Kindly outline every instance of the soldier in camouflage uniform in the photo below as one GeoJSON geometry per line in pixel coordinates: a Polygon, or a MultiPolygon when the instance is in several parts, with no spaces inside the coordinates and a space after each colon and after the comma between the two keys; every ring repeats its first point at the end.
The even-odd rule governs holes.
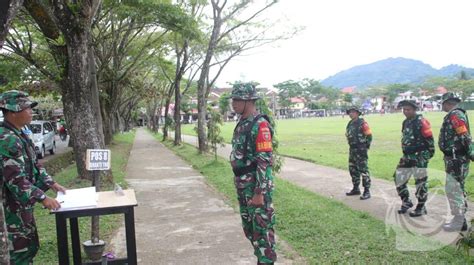
{"type": "Polygon", "coordinates": [[[435,151],[432,131],[429,121],[420,114],[416,113],[418,107],[415,101],[411,100],[403,100],[398,104],[398,108],[402,108],[406,118],[403,122],[402,129],[402,138],[401,142],[403,155],[398,164],[394,176],[397,192],[402,201],[401,209],[397,213],[404,214],[414,205],[410,199],[407,184],[411,176],[415,176],[416,194],[418,202],[416,209],[408,214],[412,217],[417,217],[428,213],[425,205],[428,196],[427,169],[429,160],[433,157],[435,151]]]}
{"type": "Polygon", "coordinates": [[[359,187],[361,176],[362,178],[362,184],[364,188],[364,192],[360,198],[362,200],[370,199],[370,189],[371,181],[368,166],[368,150],[370,147],[372,140],[372,134],[368,124],[363,118],[360,118],[361,112],[358,108],[354,106],[346,110],[346,112],[351,119],[346,128],[346,137],[350,146],[349,153],[349,171],[352,179],[353,189],[345,194],[348,196],[357,195],[361,194],[359,187]]]}
{"type": "Polygon", "coordinates": [[[2,184],[3,192],[3,204],[8,234],[11,264],[30,264],[39,249],[39,241],[33,211],[35,202],[41,202],[46,209],[57,209],[61,206],[56,200],[45,195],[45,191],[50,188],[55,191],[65,192],[65,188],[55,182],[38,163],[32,140],[22,132],[22,127],[30,123],[32,118],[32,108],[38,104],[30,100],[27,93],[14,90],[0,94],[0,107],[4,115],[4,121],[0,126],[0,147],[2,184]]]}
{"type": "Polygon", "coordinates": [[[439,137],[439,148],[444,153],[444,157],[446,176],[446,182],[445,189],[451,212],[454,217],[451,221],[443,226],[444,230],[449,231],[463,231],[467,230],[467,223],[465,218],[465,214],[467,210],[467,204],[466,195],[464,187],[466,177],[468,176],[471,150],[471,138],[469,124],[466,112],[457,106],[461,100],[450,91],[442,96],[442,108],[447,114],[444,118],[439,137]]]}
{"type": "Polygon", "coordinates": [[[233,108],[236,113],[241,115],[239,121],[234,130],[232,142],[232,151],[230,157],[230,162],[235,176],[234,181],[237,192],[243,228],[245,235],[251,242],[258,260],[258,264],[273,264],[276,260],[274,227],[275,219],[272,197],[274,186],[272,172],[272,142],[273,130],[267,117],[256,112],[255,102],[258,98],[254,84],[248,83],[238,83],[233,85],[233,90],[231,95],[233,108]]]}

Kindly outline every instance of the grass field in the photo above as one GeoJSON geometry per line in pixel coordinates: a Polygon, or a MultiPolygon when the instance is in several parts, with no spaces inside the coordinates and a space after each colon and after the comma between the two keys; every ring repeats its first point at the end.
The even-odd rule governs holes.
{"type": "MultiPolygon", "coordinates": [[[[316,163],[346,170],[348,166],[348,147],[345,135],[345,128],[350,118],[346,115],[343,119],[341,116],[335,117],[277,120],[277,136],[280,142],[279,152],[283,155],[302,159],[316,163]]],[[[400,113],[382,115],[376,114],[368,115],[364,117],[371,127],[373,135],[373,142],[369,154],[369,168],[373,177],[391,180],[396,166],[402,154],[401,149],[401,127],[404,116],[400,113]]],[[[429,165],[429,187],[444,186],[444,167],[442,155],[437,146],[439,131],[445,112],[431,112],[424,115],[431,123],[435,140],[436,152],[429,165]]],[[[226,142],[230,142],[235,123],[229,122],[222,127],[222,134],[226,142]]],[[[466,189],[471,198],[474,196],[474,181],[471,173],[466,183],[466,189]]],[[[185,125],[183,129],[183,134],[195,135],[194,125],[185,125]]]]}
{"type": "MultiPolygon", "coordinates": [[[[35,264],[58,264],[57,245],[55,221],[55,216],[48,211],[41,208],[41,204],[37,203],[35,209],[35,216],[38,228],[40,241],[40,250],[34,260],[35,264]]],[[[120,184],[126,189],[126,184],[124,180],[126,166],[135,135],[134,131],[129,133],[115,135],[112,144],[107,147],[111,149],[112,157],[111,167],[115,182],[120,184]]],[[[91,186],[91,182],[76,178],[77,174],[76,166],[74,163],[53,177],[56,181],[68,189],[87,187],[91,186]]],[[[123,217],[119,215],[106,215],[100,217],[100,236],[104,241],[109,242],[111,237],[116,230],[123,222],[123,217]]],[[[90,239],[90,217],[78,218],[81,243],[86,240],[90,239]]],[[[113,190],[113,186],[102,187],[103,190],[113,190]]],[[[55,197],[54,192],[48,191],[48,196],[55,197]]],[[[69,252],[71,257],[72,253],[70,248],[69,252]]],[[[86,255],[82,253],[83,260],[86,255]]],[[[71,242],[69,237],[68,243],[71,242]]]]}
{"type": "MultiPolygon", "coordinates": [[[[457,252],[453,247],[443,247],[435,251],[417,251],[403,252],[396,249],[395,244],[395,233],[387,232],[385,224],[364,212],[353,210],[341,203],[318,195],[295,185],[287,181],[276,178],[276,188],[274,198],[274,203],[276,211],[276,231],[279,237],[289,243],[297,253],[311,264],[331,264],[335,263],[352,264],[462,264],[472,263],[471,259],[465,257],[461,252],[457,252]]],[[[213,155],[199,155],[194,147],[187,145],[174,147],[171,142],[165,142],[166,145],[184,159],[205,176],[207,182],[227,198],[230,205],[237,209],[237,203],[235,189],[233,183],[233,174],[227,160],[220,158],[215,161],[213,155]]],[[[425,242],[430,240],[411,234],[412,238],[418,242],[425,242]]],[[[160,136],[154,136],[160,140],[160,136]]]]}

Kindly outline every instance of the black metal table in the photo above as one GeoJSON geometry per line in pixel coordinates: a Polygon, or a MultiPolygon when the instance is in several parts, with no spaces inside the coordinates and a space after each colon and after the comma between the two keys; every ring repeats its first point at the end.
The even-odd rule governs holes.
{"type": "MultiPolygon", "coordinates": [[[[106,215],[113,214],[124,214],[125,227],[126,233],[126,239],[127,257],[115,259],[107,262],[107,264],[128,264],[133,265],[137,264],[136,243],[134,217],[134,208],[137,204],[133,190],[124,190],[125,196],[118,196],[113,192],[98,192],[98,205],[94,208],[66,210],[52,212],[56,218],[57,239],[59,264],[64,265],[69,265],[67,218],[70,222],[70,226],[73,260],[73,264],[77,265],[82,264],[80,239],[79,234],[78,218],[81,217],[106,215]]],[[[99,262],[87,263],[90,264],[102,264],[99,262]]]]}

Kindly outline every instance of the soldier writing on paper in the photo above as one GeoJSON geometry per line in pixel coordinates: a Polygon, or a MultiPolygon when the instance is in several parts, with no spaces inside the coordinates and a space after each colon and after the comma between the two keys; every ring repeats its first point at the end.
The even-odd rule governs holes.
{"type": "Polygon", "coordinates": [[[27,93],[14,90],[0,94],[0,107],[4,116],[4,121],[0,126],[0,152],[1,160],[0,171],[2,176],[3,204],[8,234],[11,264],[27,264],[31,263],[39,248],[39,240],[35,220],[33,215],[34,203],[41,202],[45,208],[52,209],[60,208],[58,201],[45,195],[46,190],[51,189],[57,192],[65,192],[65,188],[54,181],[37,161],[33,143],[29,137],[22,132],[22,127],[30,123],[32,119],[32,110],[38,103],[30,100],[27,93]]]}

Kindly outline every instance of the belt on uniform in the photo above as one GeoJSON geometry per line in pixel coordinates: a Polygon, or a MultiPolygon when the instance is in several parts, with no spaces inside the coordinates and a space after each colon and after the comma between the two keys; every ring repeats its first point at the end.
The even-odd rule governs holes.
{"type": "MultiPolygon", "coordinates": [[[[466,156],[468,155],[467,152],[461,151],[455,151],[455,155],[462,156],[466,156]]],[[[443,152],[445,156],[449,157],[453,157],[453,154],[452,150],[451,152],[445,151],[447,152],[443,151],[441,152],[443,152]]]]}
{"type": "Polygon", "coordinates": [[[367,146],[367,144],[354,144],[350,145],[350,148],[366,148],[367,146]]]}
{"type": "Polygon", "coordinates": [[[248,173],[255,172],[257,168],[257,164],[256,163],[252,163],[251,165],[243,167],[238,168],[234,168],[232,169],[234,173],[235,176],[240,176],[244,175],[248,173]]]}

